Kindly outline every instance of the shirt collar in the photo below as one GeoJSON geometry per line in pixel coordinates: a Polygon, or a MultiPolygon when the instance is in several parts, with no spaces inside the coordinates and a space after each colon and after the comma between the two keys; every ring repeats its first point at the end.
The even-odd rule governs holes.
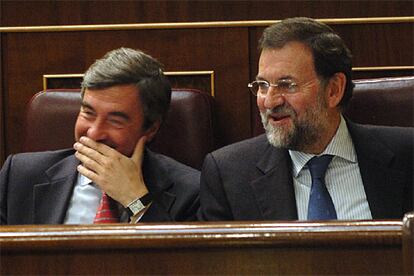
{"type": "Polygon", "coordinates": [[[78,181],[79,185],[84,186],[84,185],[88,185],[92,183],[92,180],[91,180],[85,176],[79,173],[78,174],[78,181]]]}
{"type": "MultiPolygon", "coordinates": [[[[341,118],[339,126],[334,136],[324,151],[320,155],[328,154],[342,158],[348,161],[353,163],[357,162],[357,160],[353,143],[347,127],[346,122],[341,114],[341,118]]],[[[289,150],[289,153],[291,157],[293,166],[292,168],[294,177],[297,177],[300,172],[311,158],[315,156],[314,154],[303,153],[299,151],[289,150]]]]}

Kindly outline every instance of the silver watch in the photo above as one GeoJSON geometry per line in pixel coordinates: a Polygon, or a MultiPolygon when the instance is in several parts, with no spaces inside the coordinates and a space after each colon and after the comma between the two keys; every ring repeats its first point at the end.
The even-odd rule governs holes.
{"type": "Polygon", "coordinates": [[[135,200],[128,204],[127,208],[126,208],[130,216],[134,216],[136,215],[144,209],[145,207],[149,205],[149,204],[152,200],[150,193],[147,193],[147,194],[140,198],[135,199],[135,200]]]}

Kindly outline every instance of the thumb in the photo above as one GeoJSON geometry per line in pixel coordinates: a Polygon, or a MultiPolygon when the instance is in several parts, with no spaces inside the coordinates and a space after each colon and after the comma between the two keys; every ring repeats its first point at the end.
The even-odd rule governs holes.
{"type": "Polygon", "coordinates": [[[132,157],[131,155],[131,160],[139,167],[141,166],[143,158],[143,154],[147,138],[146,136],[142,136],[138,141],[136,145],[132,157]]]}

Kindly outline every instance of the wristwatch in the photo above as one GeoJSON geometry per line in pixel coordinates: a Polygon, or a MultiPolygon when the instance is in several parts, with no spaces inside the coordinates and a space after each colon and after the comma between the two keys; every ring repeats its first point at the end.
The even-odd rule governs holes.
{"type": "Polygon", "coordinates": [[[152,197],[150,193],[147,193],[147,194],[140,198],[135,199],[135,200],[128,204],[126,209],[130,217],[137,215],[140,212],[147,206],[151,203],[152,199],[152,197]]]}

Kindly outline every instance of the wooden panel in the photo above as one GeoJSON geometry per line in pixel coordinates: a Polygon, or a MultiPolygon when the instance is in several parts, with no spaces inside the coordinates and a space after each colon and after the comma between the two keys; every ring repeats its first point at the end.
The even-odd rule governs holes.
{"type": "Polygon", "coordinates": [[[373,70],[354,70],[353,73],[353,79],[357,80],[358,79],[380,78],[383,77],[393,77],[410,76],[414,76],[414,69],[405,69],[402,67],[401,69],[397,68],[393,69],[386,69],[388,68],[381,69],[381,67],[380,67],[373,70]]]}
{"type": "MultiPolygon", "coordinates": [[[[414,59],[414,51],[412,50],[414,37],[414,23],[396,23],[383,24],[379,23],[373,24],[347,24],[341,25],[331,24],[330,26],[341,36],[352,53],[353,57],[353,67],[372,67],[395,66],[412,66],[414,59]]],[[[259,40],[265,27],[252,27],[250,30],[250,39],[251,49],[257,49],[259,40]]],[[[258,51],[252,51],[250,62],[253,72],[257,72],[258,51]]]]}
{"type": "Polygon", "coordinates": [[[382,66],[413,65],[414,57],[413,47],[414,35],[414,23],[375,24],[356,24],[351,26],[345,25],[334,25],[332,26],[340,35],[344,40],[351,51],[353,55],[353,64],[355,67],[374,66],[382,66]]]}
{"type": "MultiPolygon", "coordinates": [[[[212,96],[214,96],[214,71],[188,71],[186,72],[165,72],[171,84],[171,88],[191,88],[206,92],[212,96]]],[[[56,75],[43,75],[43,90],[52,89],[59,89],[63,88],[70,89],[79,89],[81,86],[83,74],[60,74],[56,75]]]]}
{"type": "MultiPolygon", "coordinates": [[[[3,73],[2,66],[3,68],[2,55],[3,51],[2,50],[2,36],[0,32],[0,164],[4,164],[3,163],[5,159],[5,154],[4,149],[5,151],[4,136],[5,135],[4,128],[4,116],[3,99],[4,95],[3,90],[3,73]]],[[[2,4],[0,1],[0,25],[1,27],[3,22],[2,9],[2,4]]]]}
{"type": "Polygon", "coordinates": [[[7,66],[8,70],[4,72],[7,80],[6,88],[4,92],[7,100],[5,116],[6,120],[7,138],[6,153],[19,152],[22,140],[25,109],[27,103],[33,94],[42,89],[42,75],[47,74],[66,74],[84,72],[94,60],[104,55],[107,51],[123,46],[141,49],[163,62],[167,71],[214,71],[215,85],[216,112],[219,119],[217,125],[218,140],[222,143],[218,146],[249,137],[250,133],[249,118],[249,100],[246,96],[248,92],[245,86],[249,71],[248,61],[247,28],[214,29],[143,30],[54,33],[7,33],[4,37],[6,42],[4,62],[7,66]],[[237,73],[232,72],[233,68],[237,68],[237,73]]]}
{"type": "Polygon", "coordinates": [[[0,245],[2,252],[0,274],[35,274],[39,275],[64,274],[162,274],[166,275],[199,274],[239,275],[280,274],[320,275],[324,274],[349,275],[388,275],[401,274],[403,270],[401,236],[402,221],[360,221],[356,222],[305,223],[276,223],[272,222],[260,223],[225,222],[221,223],[157,224],[89,226],[6,226],[0,227],[0,245]]]}
{"type": "MultiPolygon", "coordinates": [[[[5,154],[4,149],[5,151],[5,145],[4,140],[5,142],[4,121],[4,116],[3,99],[4,95],[3,90],[3,73],[2,66],[3,68],[2,55],[3,51],[2,50],[2,37],[0,34],[0,164],[4,164],[3,163],[5,159],[5,154]]],[[[1,22],[1,5],[0,7],[0,24],[1,22]]]]}
{"type": "Polygon", "coordinates": [[[90,24],[143,23],[164,22],[189,22],[247,20],[273,20],[296,16],[305,16],[317,18],[335,18],[397,16],[412,16],[413,2],[405,0],[393,1],[383,1],[359,0],[347,1],[339,0],[333,1],[307,0],[285,1],[253,0],[239,0],[225,1],[215,0],[211,1],[207,0],[191,0],[169,1],[164,0],[150,1],[118,1],[114,0],[108,1],[56,1],[52,0],[42,1],[0,1],[4,14],[3,26],[67,25],[90,24]]]}

